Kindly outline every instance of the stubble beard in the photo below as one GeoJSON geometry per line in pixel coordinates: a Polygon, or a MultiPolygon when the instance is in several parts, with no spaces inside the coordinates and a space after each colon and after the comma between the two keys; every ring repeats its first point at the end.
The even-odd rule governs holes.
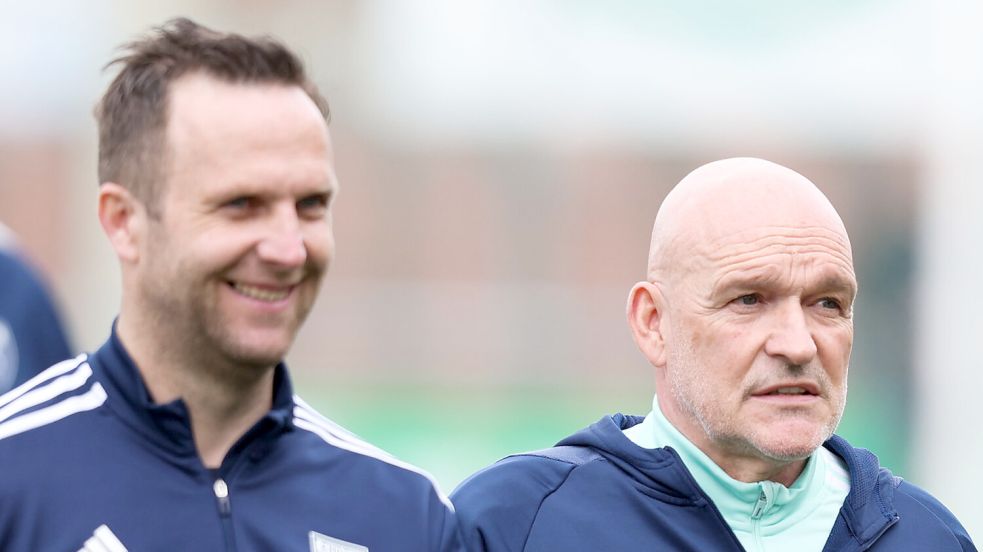
{"type": "Polygon", "coordinates": [[[307,305],[290,315],[290,320],[269,322],[289,325],[289,338],[282,348],[262,349],[248,342],[248,337],[237,333],[235,321],[224,316],[217,294],[211,293],[219,290],[207,290],[208,286],[219,285],[210,281],[187,284],[182,292],[177,294],[166,286],[177,280],[158,279],[156,283],[149,283],[144,290],[148,308],[152,311],[152,324],[160,347],[168,349],[176,360],[191,365],[198,365],[197,369],[215,372],[214,376],[222,378],[250,379],[261,374],[282,361],[300,326],[310,310],[311,305],[307,305]]]}
{"type": "Polygon", "coordinates": [[[270,315],[259,321],[254,320],[286,334],[285,341],[279,346],[264,347],[256,343],[250,342],[250,336],[239,333],[234,320],[229,320],[218,304],[210,302],[202,305],[196,312],[195,323],[200,327],[201,337],[196,344],[202,355],[214,355],[220,357],[223,363],[237,369],[262,372],[283,361],[299,330],[311,309],[312,304],[297,305],[297,309],[286,314],[286,320],[276,315],[270,315]]]}
{"type": "MultiPolygon", "coordinates": [[[[713,371],[697,359],[691,341],[685,340],[668,351],[666,370],[670,391],[676,402],[700,427],[709,440],[742,454],[763,457],[780,462],[788,462],[807,458],[832,435],[842,416],[845,407],[846,383],[844,379],[842,393],[836,394],[828,375],[820,368],[808,370],[808,375],[818,382],[829,399],[833,414],[822,424],[816,427],[811,436],[792,441],[783,436],[773,436],[764,428],[751,424],[743,424],[734,413],[727,412],[726,405],[722,405],[713,383],[715,381],[713,371]]],[[[755,386],[753,382],[742,384],[742,401],[755,386]]],[[[797,375],[802,376],[802,368],[787,366],[786,371],[798,370],[797,375]]],[[[782,416],[794,417],[800,415],[793,412],[782,412],[782,416]]]]}

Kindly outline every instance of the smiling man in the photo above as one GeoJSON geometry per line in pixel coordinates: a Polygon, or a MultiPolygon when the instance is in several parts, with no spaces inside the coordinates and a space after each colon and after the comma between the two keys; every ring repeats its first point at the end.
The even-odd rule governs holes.
{"type": "Polygon", "coordinates": [[[457,550],[460,545],[452,509],[427,475],[385,454],[319,415],[294,395],[283,359],[311,308],[334,252],[330,209],[338,188],[325,104],[294,54],[273,39],[218,33],[181,18],[131,45],[117,62],[122,68],[99,103],[99,220],[122,266],[121,310],[108,342],[94,353],[60,363],[0,398],[0,548],[6,552],[49,550],[123,550],[432,551],[457,550]]]}
{"type": "Polygon", "coordinates": [[[825,550],[946,551],[976,550],[965,531],[946,508],[923,490],[879,467],[875,456],[833,435],[845,407],[848,367],[853,338],[853,305],[857,290],[849,238],[838,214],[823,194],[802,175],[759,159],[729,159],[705,165],[684,178],[663,201],[654,225],[646,280],[633,286],[628,300],[628,320],[636,343],[654,367],[656,389],[652,411],[644,418],[620,415],[605,418],[547,450],[511,456],[466,480],[452,495],[467,539],[476,551],[632,551],[636,550],[751,551],[825,550]]]}

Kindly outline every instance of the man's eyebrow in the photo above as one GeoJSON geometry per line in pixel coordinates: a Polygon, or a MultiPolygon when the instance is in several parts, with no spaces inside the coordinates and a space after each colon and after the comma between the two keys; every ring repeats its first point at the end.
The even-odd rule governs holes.
{"type": "MultiPolygon", "coordinates": [[[[739,290],[751,290],[757,288],[765,288],[780,283],[784,271],[777,268],[756,268],[758,269],[730,272],[722,276],[712,285],[711,292],[713,296],[717,296],[739,290]]],[[[856,295],[857,287],[855,277],[844,269],[839,267],[825,269],[816,282],[809,287],[821,293],[847,293],[852,297],[856,295]]]]}
{"type": "Polygon", "coordinates": [[[779,269],[771,268],[759,269],[749,270],[731,271],[717,279],[714,283],[711,289],[711,293],[716,296],[730,291],[769,286],[779,281],[782,275],[779,269]]]}
{"type": "Polygon", "coordinates": [[[855,277],[838,271],[830,273],[823,276],[818,283],[816,287],[820,290],[825,291],[850,293],[851,298],[857,294],[857,285],[855,277]]]}

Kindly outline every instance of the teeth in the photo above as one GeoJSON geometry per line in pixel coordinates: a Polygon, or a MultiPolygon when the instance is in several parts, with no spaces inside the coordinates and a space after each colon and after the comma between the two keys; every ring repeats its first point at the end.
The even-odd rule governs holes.
{"type": "Polygon", "coordinates": [[[260,288],[239,283],[234,283],[233,286],[236,291],[245,296],[262,301],[273,302],[285,299],[289,293],[289,289],[276,291],[260,288]]]}
{"type": "Polygon", "coordinates": [[[773,392],[776,394],[805,394],[806,392],[804,388],[798,387],[782,387],[773,392]]]}

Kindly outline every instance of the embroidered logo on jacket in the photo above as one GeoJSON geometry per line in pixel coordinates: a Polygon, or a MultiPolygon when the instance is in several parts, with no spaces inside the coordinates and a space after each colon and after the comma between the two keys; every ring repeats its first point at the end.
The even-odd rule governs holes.
{"type": "Polygon", "coordinates": [[[108,527],[107,525],[103,524],[94,531],[93,536],[86,540],[83,547],[77,552],[128,552],[126,548],[116,536],[108,527]]]}
{"type": "Polygon", "coordinates": [[[310,530],[309,534],[310,548],[310,552],[370,552],[367,547],[330,537],[310,530]]]}

